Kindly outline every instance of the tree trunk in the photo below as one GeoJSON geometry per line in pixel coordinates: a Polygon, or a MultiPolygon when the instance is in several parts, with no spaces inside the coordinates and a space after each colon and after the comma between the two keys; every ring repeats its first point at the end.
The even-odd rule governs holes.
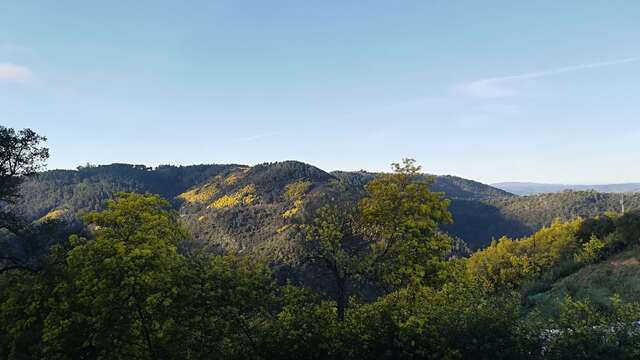
{"type": "Polygon", "coordinates": [[[336,299],[337,307],[337,317],[338,321],[343,322],[345,319],[345,313],[348,299],[347,292],[346,283],[346,279],[342,277],[337,277],[337,295],[336,299]]]}

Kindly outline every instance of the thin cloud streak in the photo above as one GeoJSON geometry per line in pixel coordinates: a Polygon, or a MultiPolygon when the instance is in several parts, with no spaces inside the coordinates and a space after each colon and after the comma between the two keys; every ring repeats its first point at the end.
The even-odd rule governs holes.
{"type": "Polygon", "coordinates": [[[515,83],[523,81],[541,78],[550,77],[557,75],[584,70],[606,67],[624,64],[639,62],[640,57],[633,57],[624,59],[569,66],[546,70],[509,76],[488,78],[474,81],[459,85],[455,88],[456,93],[471,97],[488,98],[497,98],[514,96],[518,93],[514,86],[515,83]]]}
{"type": "Polygon", "coordinates": [[[33,71],[27,67],[14,64],[10,63],[0,63],[0,81],[5,81],[22,83],[27,82],[33,79],[34,77],[33,71]]]}

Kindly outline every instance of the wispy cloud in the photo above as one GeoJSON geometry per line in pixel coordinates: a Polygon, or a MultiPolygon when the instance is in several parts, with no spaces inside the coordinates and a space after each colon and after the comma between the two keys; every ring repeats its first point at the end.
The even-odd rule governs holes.
{"type": "Polygon", "coordinates": [[[14,64],[10,63],[0,63],[0,81],[4,81],[24,83],[34,79],[34,74],[32,70],[27,67],[14,64]]]}
{"type": "Polygon", "coordinates": [[[454,89],[457,93],[467,96],[485,98],[498,98],[514,96],[518,94],[516,86],[518,82],[535,79],[549,77],[572,72],[590,69],[599,68],[630,63],[639,62],[640,57],[629,58],[610,61],[575,65],[515,75],[482,79],[473,81],[459,85],[454,89]]]}

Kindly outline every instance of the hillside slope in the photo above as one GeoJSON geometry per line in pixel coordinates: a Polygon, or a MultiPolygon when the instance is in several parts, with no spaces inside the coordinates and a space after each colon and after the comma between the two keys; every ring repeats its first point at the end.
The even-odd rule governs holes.
{"type": "Polygon", "coordinates": [[[158,194],[166,198],[171,199],[184,190],[224,171],[238,167],[237,165],[160,166],[154,169],[149,168],[143,165],[114,164],[110,165],[81,167],[76,170],[55,170],[43,172],[23,184],[22,191],[23,196],[17,209],[22,215],[31,220],[36,220],[41,218],[60,217],[75,218],[79,212],[100,209],[104,204],[105,200],[112,198],[119,192],[146,192],[158,194]]]}
{"type": "MultiPolygon", "coordinates": [[[[528,196],[491,198],[486,202],[499,209],[507,219],[517,220],[522,225],[530,229],[536,229],[549,224],[556,219],[569,220],[578,217],[586,218],[596,216],[608,211],[621,211],[621,194],[601,193],[594,191],[566,191],[558,193],[543,194],[528,196]]],[[[625,194],[625,206],[628,211],[640,208],[640,194],[625,194]]]]}
{"type": "Polygon", "coordinates": [[[636,301],[640,296],[640,247],[636,246],[628,249],[610,258],[595,264],[586,266],[554,283],[549,290],[530,296],[529,300],[546,313],[553,311],[558,300],[562,300],[566,295],[578,299],[587,299],[600,306],[610,306],[612,296],[616,295],[626,301],[636,301]]]}
{"type": "MultiPolygon", "coordinates": [[[[249,166],[236,165],[206,165],[179,167],[164,166],[153,169],[138,165],[117,164],[68,170],[47,171],[23,186],[24,197],[18,209],[24,216],[33,221],[55,218],[76,219],[80,213],[101,208],[106,200],[123,191],[156,193],[173,201],[180,210],[183,220],[198,239],[211,242],[228,250],[242,251],[247,248],[271,247],[270,243],[278,243],[277,248],[287,247],[287,236],[293,235],[285,232],[291,223],[308,208],[308,204],[328,196],[361,196],[365,184],[376,174],[363,172],[326,172],[310,165],[294,161],[249,166]],[[290,193],[297,187],[298,194],[290,193]]],[[[505,231],[511,235],[527,233],[527,229],[502,223],[499,212],[495,210],[488,211],[480,201],[496,197],[512,197],[509,193],[477,182],[452,176],[437,176],[431,190],[444,192],[453,202],[451,207],[457,222],[446,230],[459,237],[468,237],[472,246],[477,247],[505,231]]]]}
{"type": "MultiPolygon", "coordinates": [[[[340,196],[361,196],[365,185],[376,174],[364,172],[328,172],[294,160],[253,166],[231,165],[163,166],[153,169],[140,165],[117,164],[68,170],[47,171],[23,186],[24,197],[17,209],[28,219],[34,221],[57,218],[75,221],[82,212],[100,209],[106,200],[123,191],[156,193],[172,201],[180,212],[184,222],[197,239],[229,251],[242,252],[249,250],[263,252],[277,258],[290,256],[291,224],[296,222],[316,203],[340,196]]],[[[578,216],[588,217],[610,210],[618,210],[618,199],[615,195],[590,192],[570,192],[524,197],[519,197],[484,184],[453,176],[436,176],[432,187],[433,191],[443,192],[450,200],[454,223],[443,229],[464,240],[473,249],[483,248],[493,239],[505,235],[515,238],[526,236],[557,218],[568,219],[578,216]]],[[[629,196],[627,200],[629,208],[640,206],[640,196],[629,196]]]]}

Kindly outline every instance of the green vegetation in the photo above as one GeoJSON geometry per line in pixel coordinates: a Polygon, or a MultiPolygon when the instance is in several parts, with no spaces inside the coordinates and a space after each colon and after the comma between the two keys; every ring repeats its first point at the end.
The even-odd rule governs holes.
{"type": "Polygon", "coordinates": [[[326,205],[318,210],[311,224],[305,225],[305,251],[310,260],[323,267],[331,274],[336,295],[338,321],[344,321],[347,304],[354,280],[371,275],[388,290],[404,288],[410,284],[420,284],[436,274],[440,265],[451,248],[451,240],[437,231],[439,224],[450,222],[451,218],[447,208],[448,203],[441,194],[429,192],[429,182],[415,180],[419,170],[412,160],[405,160],[403,164],[394,164],[395,173],[380,176],[367,184],[364,198],[357,204],[326,205]]]}
{"type": "MultiPolygon", "coordinates": [[[[153,169],[139,165],[116,164],[104,166],[84,166],[75,171],[57,170],[41,173],[22,184],[23,196],[17,204],[9,207],[31,221],[35,221],[58,209],[64,209],[63,220],[77,224],[84,213],[102,209],[106,200],[111,199],[121,192],[154,193],[172,201],[181,213],[184,225],[199,239],[228,250],[254,251],[282,258],[292,258],[297,255],[290,253],[282,256],[282,243],[287,243],[291,234],[276,231],[286,225],[302,221],[327,198],[356,200],[364,196],[365,187],[377,174],[361,172],[335,172],[330,174],[309,165],[293,161],[288,161],[247,167],[232,165],[203,165],[182,167],[164,166],[153,169]],[[235,199],[248,186],[253,187],[254,197],[235,199]]],[[[480,249],[503,236],[518,238],[530,235],[541,227],[550,225],[555,219],[570,220],[580,217],[587,218],[609,211],[619,211],[620,195],[589,192],[570,192],[524,197],[518,197],[483,184],[451,176],[438,176],[433,179],[430,190],[443,193],[450,202],[449,210],[455,221],[442,227],[443,231],[466,242],[471,249],[480,249]]],[[[628,209],[640,208],[640,196],[629,194],[626,199],[628,209]]]]}
{"type": "MultiPolygon", "coordinates": [[[[322,209],[310,229],[312,236],[302,241],[318,244],[308,254],[323,254],[346,273],[350,269],[376,269],[381,271],[358,271],[358,279],[381,285],[375,297],[351,290],[348,299],[348,311],[341,313],[339,299],[316,293],[305,287],[279,283],[266,263],[256,258],[212,254],[192,240],[168,202],[152,195],[124,194],[107,204],[105,211],[88,213],[83,220],[93,228],[88,237],[73,235],[67,243],[52,247],[40,272],[22,271],[0,277],[0,347],[3,358],[188,359],[208,358],[213,354],[222,359],[301,358],[413,359],[434,358],[457,359],[594,359],[633,359],[639,355],[640,335],[636,322],[640,314],[640,305],[613,294],[605,308],[587,299],[565,296],[555,300],[556,314],[544,314],[521,300],[530,282],[546,278],[551,270],[582,250],[575,235],[585,222],[557,223],[526,239],[513,241],[502,240],[504,249],[499,256],[493,251],[478,252],[469,259],[445,260],[443,249],[446,245],[433,226],[447,220],[446,211],[436,209],[445,203],[436,194],[425,192],[423,185],[401,181],[405,167],[397,174],[378,179],[362,204],[363,227],[379,226],[380,239],[367,244],[370,250],[358,257],[351,250],[362,241],[343,234],[340,229],[354,229],[351,224],[334,227],[342,212],[331,210],[332,221],[327,221],[322,209]],[[504,253],[531,257],[532,267],[520,267],[520,261],[513,262],[515,270],[525,274],[508,282],[487,273],[503,274],[504,267],[489,267],[477,272],[478,257],[503,264],[504,253]],[[405,207],[394,231],[387,232],[387,220],[378,220],[388,209],[378,205],[394,198],[405,207]],[[420,244],[426,245],[421,255],[405,252],[420,244]],[[392,241],[385,234],[401,235],[392,241]],[[382,251],[388,257],[378,261],[382,251]],[[524,271],[536,267],[538,272],[524,271]]],[[[606,245],[612,250],[628,222],[619,217],[606,245]]],[[[619,261],[621,255],[612,254],[610,260],[619,261]]]]}
{"type": "MultiPolygon", "coordinates": [[[[153,169],[137,166],[84,167],[76,172],[50,172],[34,179],[34,169],[41,165],[47,154],[39,145],[43,138],[29,132],[31,157],[22,158],[22,168],[5,170],[4,209],[0,232],[0,359],[436,359],[637,359],[640,355],[640,284],[640,211],[580,217],[581,213],[607,209],[610,198],[590,193],[563,193],[555,197],[484,197],[493,191],[473,182],[446,178],[450,193],[436,192],[439,179],[422,175],[414,160],[405,160],[387,174],[347,173],[331,174],[295,161],[247,167],[232,166],[164,167],[153,169]],[[520,202],[547,206],[550,212],[572,210],[552,221],[536,219],[539,229],[514,238],[503,236],[471,255],[463,241],[448,234],[452,221],[460,221],[453,209],[466,202],[466,220],[472,210],[499,209],[477,215],[517,229],[506,214],[525,214],[520,202]],[[34,203],[33,197],[16,206],[8,202],[21,198],[16,183],[24,183],[28,195],[34,188],[62,189],[55,201],[45,202],[24,221],[19,220],[34,203]],[[120,187],[147,193],[123,192],[111,199],[111,192],[120,187]],[[149,194],[153,189],[167,197],[149,194]],[[560,198],[568,203],[556,206],[560,198]]],[[[26,153],[12,150],[23,143],[5,141],[10,160],[26,153]]],[[[24,133],[8,131],[3,136],[20,138],[24,133]]],[[[43,192],[43,199],[55,192],[43,192]]]]}
{"type": "MultiPolygon", "coordinates": [[[[17,131],[0,125],[0,275],[4,273],[19,270],[27,270],[34,271],[44,248],[42,242],[47,241],[42,239],[40,230],[44,228],[37,224],[31,225],[24,221],[15,209],[11,206],[21,199],[20,189],[22,184],[36,175],[38,170],[44,168],[44,163],[49,155],[49,150],[41,145],[47,139],[28,129],[17,131]]],[[[50,213],[48,217],[53,218],[60,213],[50,213]]]]}
{"type": "MultiPolygon", "coordinates": [[[[504,198],[492,198],[486,202],[498,207],[505,217],[509,219],[516,219],[522,224],[531,229],[537,229],[550,224],[558,218],[564,221],[581,217],[585,218],[594,217],[609,211],[620,211],[621,194],[601,193],[593,191],[565,191],[560,193],[535,195],[531,196],[504,198]]],[[[640,209],[640,193],[624,195],[627,209],[640,209]]]]}

